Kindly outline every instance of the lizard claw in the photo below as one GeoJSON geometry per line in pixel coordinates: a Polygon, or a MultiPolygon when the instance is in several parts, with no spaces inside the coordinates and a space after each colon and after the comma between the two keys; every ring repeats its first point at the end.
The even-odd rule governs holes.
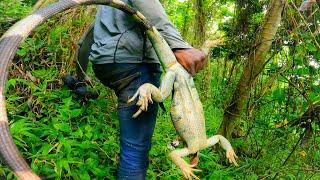
{"type": "Polygon", "coordinates": [[[142,113],[142,110],[140,109],[131,117],[136,118],[142,113]]]}
{"type": "Polygon", "coordinates": [[[128,104],[134,101],[134,99],[136,99],[139,94],[139,88],[136,93],[127,101],[128,104]]]}
{"type": "Polygon", "coordinates": [[[229,163],[234,164],[235,166],[239,166],[238,165],[235,159],[239,157],[235,154],[235,153],[233,149],[230,149],[232,150],[228,150],[226,153],[226,156],[229,161],[229,163]]]}
{"type": "Polygon", "coordinates": [[[137,101],[136,105],[140,107],[136,113],[131,117],[136,118],[144,111],[147,111],[148,109],[149,101],[152,105],[153,102],[152,99],[152,94],[150,86],[151,84],[146,83],[139,87],[137,91],[127,102],[127,103],[131,103],[132,102],[137,98],[139,97],[138,101],[137,101]]]}
{"type": "Polygon", "coordinates": [[[198,177],[193,173],[196,172],[201,172],[202,170],[194,168],[196,165],[197,164],[193,165],[185,164],[187,165],[185,165],[182,167],[181,168],[183,175],[186,179],[190,179],[194,178],[195,179],[200,180],[199,177],[198,177]]]}

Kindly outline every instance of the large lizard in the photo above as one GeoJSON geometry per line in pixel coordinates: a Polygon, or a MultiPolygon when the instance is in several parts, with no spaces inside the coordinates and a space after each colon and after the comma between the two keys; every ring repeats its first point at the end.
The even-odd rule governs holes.
{"type": "Polygon", "coordinates": [[[199,178],[193,173],[200,170],[193,167],[197,164],[190,165],[181,158],[189,155],[194,154],[203,149],[214,145],[219,142],[224,150],[226,150],[226,156],[230,163],[237,165],[235,158],[237,157],[229,141],[221,135],[217,135],[207,138],[205,128],[205,119],[202,105],[193,80],[192,76],[184,69],[182,65],[178,63],[172,51],[169,46],[161,36],[155,29],[154,31],[156,43],[153,42],[157,54],[166,72],[161,82],[161,85],[159,89],[150,83],[146,83],[139,87],[139,88],[132,98],[128,99],[128,104],[138,98],[137,104],[141,108],[132,116],[135,118],[144,111],[147,111],[149,103],[153,103],[153,101],[162,102],[172,93],[173,98],[170,111],[173,124],[178,134],[186,142],[187,146],[186,148],[174,150],[169,154],[172,160],[181,170],[185,178],[190,179],[193,177],[197,179],[199,178]]]}
{"type": "Polygon", "coordinates": [[[41,24],[54,15],[58,13],[79,5],[99,4],[111,6],[121,10],[129,14],[146,29],[147,34],[152,43],[163,66],[167,72],[162,82],[160,90],[149,84],[145,84],[141,86],[136,94],[129,100],[132,101],[139,96],[138,104],[140,108],[134,117],[138,116],[143,110],[147,110],[148,103],[153,101],[162,102],[170,93],[173,88],[173,101],[171,109],[172,120],[178,133],[187,143],[188,147],[178,150],[174,150],[170,155],[175,164],[180,167],[186,178],[197,177],[192,173],[197,170],[187,163],[181,158],[183,157],[220,142],[222,146],[227,152],[227,157],[231,163],[236,164],[235,158],[236,156],[228,140],[219,135],[206,139],[204,116],[202,106],[200,101],[191,76],[177,61],[173,53],[168,45],[157,30],[150,24],[142,14],[118,0],[63,0],[52,4],[33,13],[18,22],[5,33],[0,39],[0,153],[19,179],[40,179],[37,175],[32,172],[28,165],[21,156],[9,132],[8,120],[5,103],[4,90],[9,65],[14,57],[16,51],[21,42],[23,42],[34,29],[41,24]]]}

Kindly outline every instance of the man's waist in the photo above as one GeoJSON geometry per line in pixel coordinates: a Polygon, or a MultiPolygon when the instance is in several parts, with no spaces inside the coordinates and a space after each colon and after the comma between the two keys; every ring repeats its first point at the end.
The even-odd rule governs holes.
{"type": "Polygon", "coordinates": [[[124,56],[118,56],[115,58],[111,56],[102,56],[94,58],[91,57],[90,59],[93,64],[101,64],[118,63],[153,63],[160,64],[160,61],[159,63],[158,59],[148,57],[144,57],[124,56]]]}

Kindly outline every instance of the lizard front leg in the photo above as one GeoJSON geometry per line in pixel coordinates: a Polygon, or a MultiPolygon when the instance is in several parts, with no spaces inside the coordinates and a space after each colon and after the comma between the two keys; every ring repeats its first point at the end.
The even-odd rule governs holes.
{"type": "Polygon", "coordinates": [[[131,117],[135,118],[138,117],[143,111],[147,111],[149,103],[153,103],[153,101],[159,102],[163,102],[170,94],[172,92],[173,86],[175,79],[176,73],[171,70],[168,70],[163,79],[161,83],[160,89],[149,83],[146,83],[140,86],[137,91],[133,96],[133,97],[128,100],[128,104],[129,103],[133,101],[137,98],[139,98],[136,104],[136,105],[140,106],[139,110],[131,117]]]}
{"type": "Polygon", "coordinates": [[[186,148],[182,148],[184,149],[179,149],[175,150],[170,153],[170,157],[175,164],[180,168],[182,172],[184,177],[187,179],[192,179],[192,177],[196,179],[200,179],[193,173],[196,172],[200,172],[201,170],[193,168],[197,165],[195,164],[193,164],[191,165],[186,162],[185,161],[185,160],[181,158],[195,153],[186,148]]]}
{"type": "Polygon", "coordinates": [[[219,142],[220,142],[221,147],[225,150],[226,150],[226,156],[230,163],[234,164],[234,165],[238,166],[238,165],[235,159],[238,158],[235,153],[229,141],[224,137],[220,135],[215,135],[208,139],[207,138],[207,143],[206,147],[210,147],[214,145],[219,142]]]}

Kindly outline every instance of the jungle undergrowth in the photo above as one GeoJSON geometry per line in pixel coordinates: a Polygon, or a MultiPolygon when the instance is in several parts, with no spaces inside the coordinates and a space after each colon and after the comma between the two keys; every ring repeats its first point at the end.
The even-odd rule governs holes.
{"type": "MultiPolygon", "coordinates": [[[[10,71],[10,77],[6,88],[7,106],[10,123],[10,130],[19,149],[34,171],[44,178],[59,179],[115,179],[119,158],[119,130],[115,96],[110,89],[106,88],[94,78],[95,89],[100,91],[100,97],[96,100],[91,100],[84,104],[68,89],[62,84],[61,77],[65,74],[72,74],[75,70],[74,56],[77,42],[85,28],[91,23],[92,19],[88,9],[81,9],[71,10],[50,20],[38,29],[21,45],[10,71]]],[[[302,130],[288,127],[282,128],[273,128],[282,119],[279,115],[272,113],[276,104],[266,103],[261,107],[262,111],[255,114],[256,121],[243,124],[242,128],[251,133],[243,137],[235,139],[231,142],[237,151],[240,166],[236,167],[229,165],[221,148],[207,149],[200,152],[200,162],[199,167],[203,172],[197,174],[203,179],[271,179],[278,172],[278,178],[295,179],[319,179],[320,153],[318,148],[319,137],[314,137],[309,148],[298,147],[285,165],[283,163],[297,141],[302,130]]],[[[150,165],[148,171],[148,179],[181,179],[181,173],[168,157],[169,150],[166,145],[177,137],[168,113],[160,110],[153,139],[153,144],[150,154],[150,165]]],[[[204,102],[207,136],[215,135],[223,116],[224,103],[232,89],[226,79],[221,79],[220,60],[212,59],[211,63],[212,71],[212,80],[207,98],[204,102]]],[[[21,18],[31,9],[24,4],[14,4],[24,10],[13,12],[8,11],[5,17],[21,18]]],[[[0,166],[0,178],[13,179],[13,173],[5,166],[0,166]]],[[[0,21],[1,33],[9,27],[0,21]]],[[[165,102],[166,109],[170,108],[170,99],[165,102]]],[[[91,69],[89,69],[89,76],[94,77],[91,69]]],[[[201,74],[195,79],[203,79],[201,74]]],[[[0,10],[4,12],[2,4],[0,10]]],[[[9,1],[4,0],[12,6],[9,1]]]]}

